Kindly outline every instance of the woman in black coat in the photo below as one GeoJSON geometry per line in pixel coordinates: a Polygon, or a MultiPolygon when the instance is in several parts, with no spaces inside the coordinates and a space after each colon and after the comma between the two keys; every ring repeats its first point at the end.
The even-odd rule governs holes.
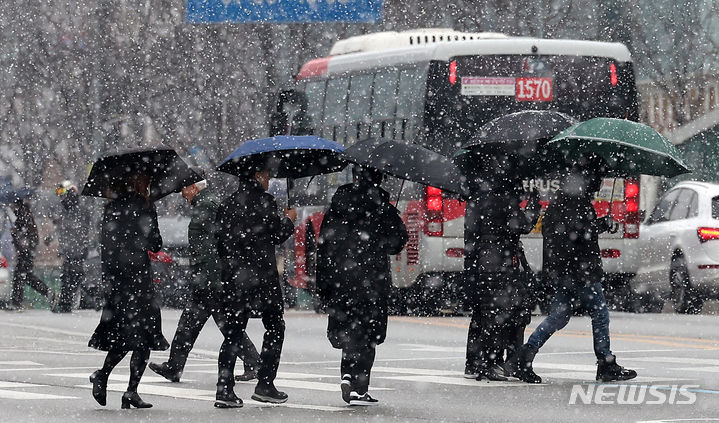
{"type": "Polygon", "coordinates": [[[101,235],[101,254],[103,283],[106,288],[105,303],[100,322],[89,342],[89,347],[108,352],[103,367],[92,374],[89,379],[93,384],[93,396],[100,405],[106,405],[106,388],[108,377],[115,366],[131,351],[130,379],[127,391],[122,398],[122,408],[148,408],[152,405],[143,401],[137,393],[137,388],[149,358],[151,350],[166,350],[169,346],[161,331],[160,300],[155,294],[152,282],[151,267],[148,251],[158,252],[162,245],[155,208],[149,199],[149,178],[144,175],[136,175],[127,183],[121,183],[113,187],[114,197],[104,208],[101,235]]]}
{"type": "Polygon", "coordinates": [[[360,173],[355,183],[341,186],[334,195],[329,209],[324,217],[320,233],[318,249],[317,284],[318,294],[328,312],[328,338],[334,348],[342,349],[341,384],[343,399],[352,405],[371,405],[377,401],[368,395],[370,371],[374,361],[376,346],[382,343],[386,336],[388,312],[388,300],[391,288],[390,256],[400,252],[408,240],[407,231],[398,211],[389,201],[389,194],[379,186],[382,180],[382,173],[365,168],[360,173]]]}

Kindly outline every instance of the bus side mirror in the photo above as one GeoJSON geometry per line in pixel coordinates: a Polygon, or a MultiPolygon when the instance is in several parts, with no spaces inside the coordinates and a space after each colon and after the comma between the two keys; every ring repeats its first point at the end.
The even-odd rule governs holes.
{"type": "Polygon", "coordinates": [[[294,90],[283,90],[277,94],[275,100],[270,103],[274,103],[274,110],[271,110],[269,116],[270,132],[270,136],[281,135],[305,135],[313,133],[307,122],[307,106],[308,102],[305,93],[294,90]]]}

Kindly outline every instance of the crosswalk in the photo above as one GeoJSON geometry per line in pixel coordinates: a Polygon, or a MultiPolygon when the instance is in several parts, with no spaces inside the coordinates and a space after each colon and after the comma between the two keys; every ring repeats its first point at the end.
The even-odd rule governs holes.
{"type": "MultiPolygon", "coordinates": [[[[564,362],[550,356],[543,360],[537,360],[533,366],[545,381],[544,385],[530,385],[516,381],[504,382],[492,382],[469,380],[456,370],[442,369],[431,356],[424,361],[419,357],[412,363],[397,362],[392,359],[379,359],[373,369],[373,391],[393,391],[397,389],[406,389],[408,384],[421,391],[424,386],[466,387],[470,389],[510,389],[516,387],[530,387],[543,386],[547,384],[580,383],[594,380],[596,369],[595,365],[564,362]]],[[[88,400],[88,394],[82,391],[92,388],[87,377],[95,368],[78,366],[62,368],[44,364],[40,359],[29,360],[0,361],[0,400],[88,400]]],[[[339,412],[347,409],[324,399],[333,398],[338,391],[339,363],[327,361],[310,364],[299,362],[284,365],[275,382],[276,386],[289,392],[307,392],[316,394],[296,396],[312,399],[314,403],[289,403],[279,405],[283,407],[333,412],[339,412]],[[323,397],[324,393],[332,393],[332,397],[323,397]]],[[[701,375],[719,373],[719,359],[686,357],[665,355],[647,357],[623,356],[623,362],[639,371],[640,376],[631,383],[654,384],[693,380],[701,375]],[[665,367],[661,375],[649,375],[646,366],[650,363],[662,363],[665,367]]],[[[208,360],[191,360],[185,370],[182,384],[174,384],[149,372],[143,378],[139,392],[148,395],[209,402],[214,401],[214,376],[216,372],[216,364],[208,360]]],[[[126,369],[120,369],[109,377],[108,392],[124,392],[128,378],[126,369]]],[[[255,382],[238,382],[243,392],[250,391],[255,382]]],[[[404,347],[413,351],[430,349],[420,345],[412,344],[404,347]]],[[[246,406],[268,406],[247,399],[246,406]]],[[[446,357],[455,362],[457,357],[446,357]]]]}

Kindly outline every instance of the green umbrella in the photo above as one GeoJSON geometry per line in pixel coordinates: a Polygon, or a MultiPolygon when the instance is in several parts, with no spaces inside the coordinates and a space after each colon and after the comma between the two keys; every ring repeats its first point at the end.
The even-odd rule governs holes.
{"type": "Polygon", "coordinates": [[[606,118],[594,118],[587,121],[571,126],[549,141],[546,146],[547,149],[557,151],[570,161],[588,153],[594,153],[606,160],[614,176],[622,176],[644,174],[671,177],[690,172],[683,159],[681,152],[667,139],[649,126],[624,119],[606,118]]]}

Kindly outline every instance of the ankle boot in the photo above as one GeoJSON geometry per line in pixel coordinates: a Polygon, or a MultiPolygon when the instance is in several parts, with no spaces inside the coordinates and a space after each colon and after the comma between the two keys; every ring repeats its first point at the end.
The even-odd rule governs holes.
{"type": "Polygon", "coordinates": [[[627,369],[617,364],[615,356],[611,355],[603,359],[597,361],[597,371],[596,380],[601,382],[622,381],[633,379],[638,376],[635,370],[627,369]]]}
{"type": "Polygon", "coordinates": [[[542,379],[533,371],[532,362],[537,352],[538,351],[526,344],[523,344],[518,350],[514,357],[510,358],[505,365],[505,369],[509,375],[528,383],[541,383],[542,379]]]}
{"type": "Polygon", "coordinates": [[[132,406],[136,408],[151,408],[152,404],[143,401],[137,392],[128,391],[123,394],[122,398],[121,409],[130,409],[132,406]]]}
{"type": "Polygon", "coordinates": [[[98,370],[90,375],[89,380],[93,385],[92,394],[95,400],[102,406],[106,406],[106,393],[107,381],[109,376],[100,370],[98,370]]]}

